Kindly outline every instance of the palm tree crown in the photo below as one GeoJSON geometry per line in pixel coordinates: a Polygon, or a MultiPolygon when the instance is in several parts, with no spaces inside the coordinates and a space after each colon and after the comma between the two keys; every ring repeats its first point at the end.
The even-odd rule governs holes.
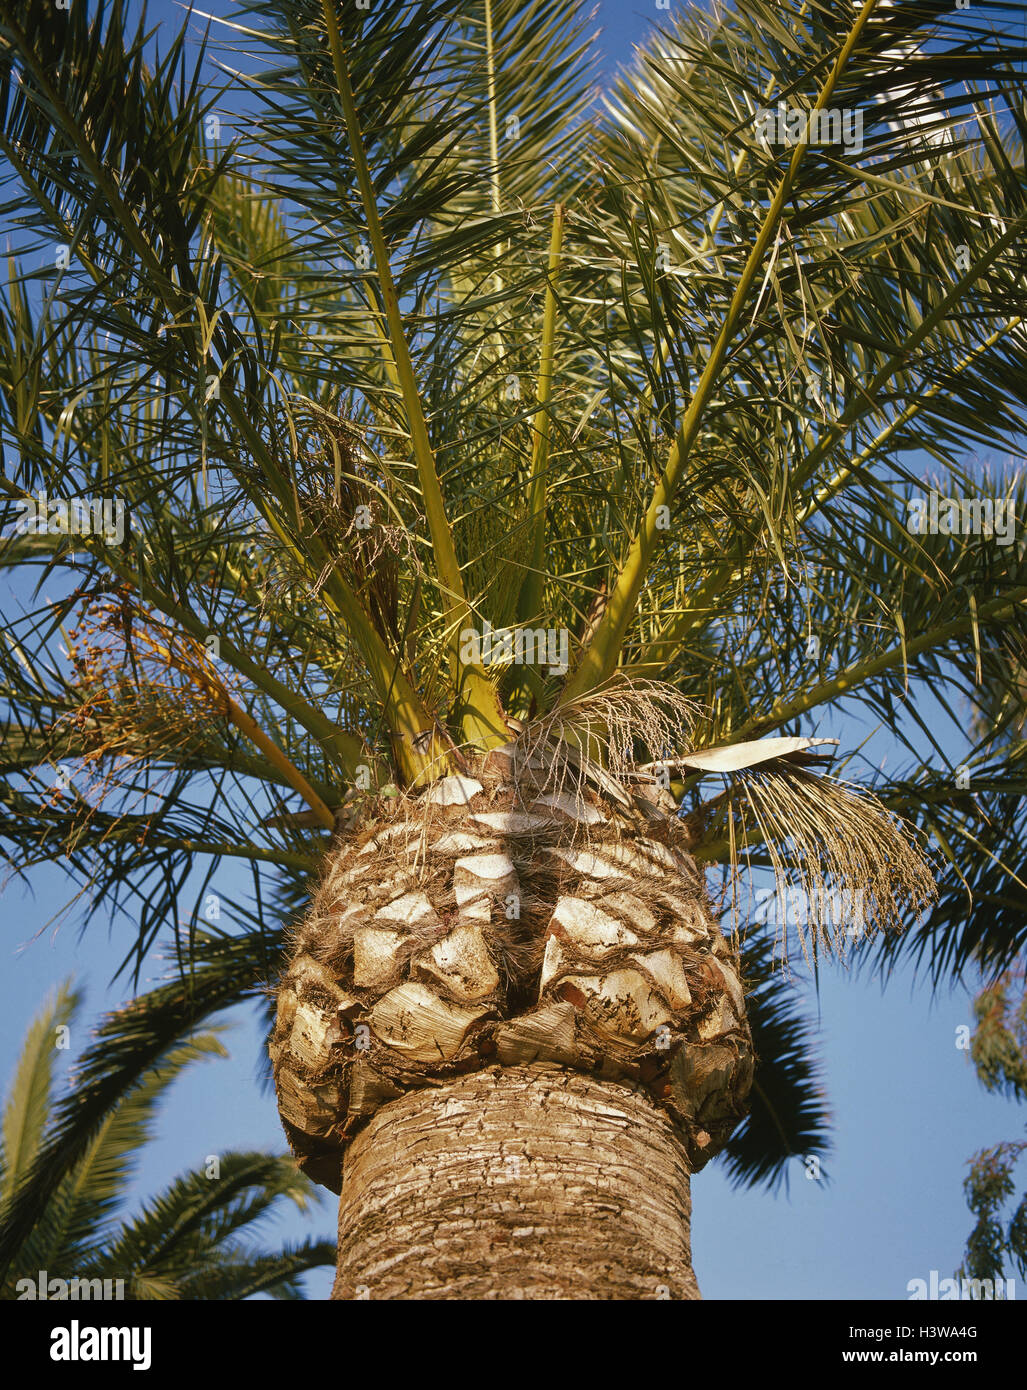
{"type": "MultiPolygon", "coordinates": [[[[919,747],[918,694],[940,698],[1013,680],[1027,586],[1022,546],[1006,543],[999,506],[1023,507],[1020,478],[981,479],[966,450],[1015,448],[1025,403],[1023,49],[1003,7],[813,0],[733,0],[711,16],[695,7],[644,48],[598,106],[589,18],[557,0],[339,6],[331,0],[253,0],[200,46],[130,30],[127,0],[53,13],[0,1],[0,149],[10,169],[5,214],[18,230],[0,333],[6,565],[33,566],[61,595],[12,618],[0,655],[6,713],[0,827],[19,871],[59,852],[104,911],[132,908],[138,962],[199,873],[236,858],[253,869],[250,931],[190,934],[188,991],[168,984],[146,1001],[92,1097],[126,1084],[131,1050],[153,1053],[183,1025],[271,979],[284,957],[275,906],[299,904],[335,833],[511,744],[562,759],[620,805],[672,793],[700,865],[792,875],[813,908],[804,946],[844,948],[851,938],[825,907],[832,885],[866,893],[868,928],[897,927],[929,906],[933,884],[917,844],[933,834],[944,874],[940,900],[910,940],[957,967],[986,946],[1000,965],[1024,943],[1018,839],[988,799],[1023,790],[1018,750],[980,751],[971,795],[919,747]],[[846,701],[892,726],[916,762],[861,791],[824,772],[809,736],[846,701]],[[936,498],[955,498],[959,525],[913,527],[936,498]],[[959,499],[991,502],[990,527],[963,527],[959,499]]],[[[762,936],[746,946],[764,1082],[734,1161],[739,1176],[771,1176],[821,1128],[783,997],[767,983],[774,943],[762,936]]]]}

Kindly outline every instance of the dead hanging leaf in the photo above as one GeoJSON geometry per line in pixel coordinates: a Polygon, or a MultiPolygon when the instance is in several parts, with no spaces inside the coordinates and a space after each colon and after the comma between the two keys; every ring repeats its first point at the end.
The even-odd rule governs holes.
{"type": "Polygon", "coordinates": [[[812,747],[826,745],[838,746],[838,738],[792,737],[774,737],[705,749],[675,758],[645,765],[640,771],[657,771],[662,767],[687,767],[695,770],[716,773],[734,772],[776,759],[781,759],[801,764],[824,761],[825,755],[814,755],[807,752],[812,747]]]}
{"type": "MultiPolygon", "coordinates": [[[[782,954],[787,957],[788,925],[795,926],[805,958],[813,961],[822,947],[842,958],[853,943],[876,932],[900,929],[907,911],[918,917],[938,895],[935,878],[912,829],[868,791],[830,776],[817,775],[779,759],[742,769],[725,794],[730,822],[743,846],[751,833],[766,849],[780,895],[798,904],[794,921],[779,921],[782,954]]],[[[731,850],[734,868],[745,850],[731,850]]]]}
{"type": "Polygon", "coordinates": [[[515,761],[522,768],[544,770],[535,790],[571,794],[578,803],[583,803],[585,784],[591,784],[624,810],[634,805],[625,783],[636,780],[638,772],[634,749],[638,745],[650,751],[678,746],[691,731],[702,708],[671,685],[654,681],[632,681],[619,672],[612,680],[572,702],[559,706],[527,724],[513,743],[515,761]]]}

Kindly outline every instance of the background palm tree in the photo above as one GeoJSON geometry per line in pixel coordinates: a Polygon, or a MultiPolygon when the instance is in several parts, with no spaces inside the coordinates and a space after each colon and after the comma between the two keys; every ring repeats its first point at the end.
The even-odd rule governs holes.
{"type": "MultiPolygon", "coordinates": [[[[252,931],[182,940],[184,980],[150,995],[90,1074],[82,1114],[117,1094],[130,1068],[185,1025],[272,978],[283,955],[269,873],[292,906],[306,895],[335,830],[344,855],[425,802],[422,789],[512,742],[579,771],[576,804],[675,836],[699,865],[800,875],[810,950],[849,943],[823,886],[865,893],[869,927],[898,926],[926,897],[925,872],[889,811],[935,835],[944,868],[941,899],[911,941],[956,966],[987,936],[1000,966],[1024,941],[1015,832],[991,818],[981,797],[1023,790],[1019,763],[1001,758],[964,798],[914,697],[1007,680],[1027,594],[1021,549],[978,534],[911,535],[905,503],[928,486],[908,457],[928,450],[944,497],[1023,489],[962,465],[966,447],[1014,447],[1024,398],[1022,97],[1015,35],[948,5],[745,3],[684,16],[594,112],[586,21],[556,2],[334,8],[311,2],[246,6],[222,88],[180,35],[153,54],[120,3],[57,17],[3,5],[2,148],[16,178],[7,211],[24,229],[4,320],[5,493],[23,532],[7,539],[2,558],[65,580],[63,597],[12,622],[2,656],[7,697],[5,834],[20,869],[59,849],[105,911],[133,905],[135,959],[225,856],[253,865],[252,931]],[[817,774],[805,743],[749,748],[763,734],[799,734],[848,700],[881,719],[915,756],[908,773],[878,778],[876,800],[817,774]],[[77,535],[24,526],[41,487],[53,498],[124,498],[129,533],[77,535]],[[825,147],[761,139],[761,113],[776,106],[860,114],[863,141],[825,147]],[[568,672],[464,654],[484,625],[568,636],[568,672]],[[247,91],[246,134],[228,140],[222,108],[247,91]],[[660,815],[668,789],[682,802],[681,822],[660,815]],[[62,624],[70,662],[53,650],[62,624]]],[[[748,999],[759,1065],[746,1149],[728,1147],[740,1177],[771,1176],[822,1127],[808,1067],[783,1037],[781,995],[767,979],[748,999]]],[[[374,993],[344,1004],[354,1033],[328,1037],[325,1010],[355,983],[348,958],[306,998],[291,988],[281,1026],[296,1040],[294,1006],[313,1004],[306,1063],[356,1040],[374,993]]],[[[7,1225],[12,1240],[60,1171],[40,1160],[7,1225]]],[[[735,1016],[736,1065],[718,1140],[738,1115],[751,1043],[735,1016]]],[[[773,934],[756,933],[740,963],[758,983],[773,954],[773,934]]],[[[652,1087],[696,1017],[671,1007],[673,1046],[653,1061],[652,1087]]],[[[345,1138],[399,1085],[379,1072],[345,1138]]],[[[516,1014],[539,986],[534,956],[516,981],[516,1014]]],[[[298,1122],[290,1133],[307,1161],[333,1163],[298,1122]]],[[[678,1188],[707,1129],[688,1121],[678,1188]]],[[[709,940],[719,941],[696,883],[691,894],[709,940]]],[[[323,1104],[354,1101],[349,1079],[323,1104]]]]}
{"type": "MultiPolygon", "coordinates": [[[[8,1266],[0,1292],[3,1299],[69,1296],[69,1281],[107,1281],[103,1296],[130,1299],[242,1299],[262,1292],[284,1300],[302,1297],[300,1278],[305,1271],[334,1262],[334,1245],[309,1240],[297,1246],[265,1251],[252,1243],[252,1229],[287,1198],[303,1211],[317,1195],[287,1156],[231,1151],[218,1156],[217,1165],[184,1173],[133,1213],[127,1212],[127,1190],[137,1170],[142,1149],[152,1139],[154,1116],[165,1091],[188,1064],[206,1057],[227,1055],[212,1029],[168,1049],[128,1087],[91,1132],[78,1160],[64,1173],[8,1266]]],[[[64,984],[40,1011],[29,1030],[6,1100],[0,1156],[0,1222],[34,1161],[50,1140],[58,1108],[54,1095],[54,1062],[76,1023],[80,997],[64,984]]]]}

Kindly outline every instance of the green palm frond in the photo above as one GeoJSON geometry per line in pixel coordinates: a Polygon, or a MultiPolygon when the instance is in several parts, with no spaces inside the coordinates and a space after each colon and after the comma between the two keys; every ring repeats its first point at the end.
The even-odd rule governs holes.
{"type": "Polygon", "coordinates": [[[75,1088],[53,1106],[49,1127],[34,1161],[8,1205],[0,1229],[0,1262],[7,1264],[31,1236],[40,1212],[47,1210],[64,1183],[69,1185],[75,1169],[92,1151],[114,1111],[130,1097],[142,1077],[178,1046],[180,1040],[213,1014],[256,993],[261,984],[272,979],[280,963],[281,942],[253,931],[235,938],[196,932],[196,966],[106,1017],[98,1028],[96,1041],[79,1055],[75,1088]]]}
{"type": "Polygon", "coordinates": [[[14,1193],[32,1167],[42,1147],[49,1119],[56,1053],[62,1030],[69,1029],[82,1000],[66,980],[55,992],[31,1024],[9,1088],[3,1114],[2,1143],[0,1150],[0,1213],[7,1209],[14,1193]]]}
{"type": "Polygon", "coordinates": [[[279,1252],[270,1255],[250,1254],[233,1258],[219,1253],[217,1260],[185,1277],[180,1285],[183,1298],[211,1300],[240,1300],[264,1293],[278,1300],[296,1300],[304,1297],[300,1276],[312,1270],[332,1265],[336,1257],[336,1248],[333,1242],[308,1240],[297,1244],[285,1244],[279,1252]]]}
{"type": "Polygon", "coordinates": [[[47,1268],[47,1259],[74,1267],[79,1257],[109,1236],[123,1197],[123,1189],[138,1168],[139,1150],[153,1138],[157,1109],[166,1091],[186,1066],[204,1057],[227,1057],[227,1052],[216,1037],[222,1026],[217,1026],[166,1052],[157,1066],[142,1077],[114,1110],[109,1113],[82,1158],[54,1194],[53,1204],[61,1213],[60,1245],[40,1254],[40,1268],[47,1268]]]}
{"type": "Polygon", "coordinates": [[[795,1011],[795,987],[787,983],[775,966],[773,942],[756,937],[742,945],[741,961],[756,1062],[749,1113],[724,1150],[721,1160],[734,1186],[761,1186],[773,1191],[788,1182],[790,1161],[815,1157],[822,1160],[829,1146],[829,1118],[811,1028],[795,1011]]]}
{"type": "MultiPolygon", "coordinates": [[[[132,1061],[97,1103],[97,1069],[105,1044],[86,1049],[65,1102],[54,1104],[51,1066],[44,1054],[55,1019],[72,1020],[77,997],[66,987],[32,1024],[6,1106],[5,1152],[13,1155],[18,1167],[3,1170],[5,1200],[0,1208],[0,1242],[3,1246],[4,1290],[10,1291],[26,1278],[35,1286],[38,1270],[59,1278],[123,1280],[129,1298],[232,1298],[263,1291],[287,1298],[301,1296],[297,1276],[313,1266],[334,1262],[334,1248],[323,1241],[268,1252],[252,1247],[251,1234],[284,1197],[305,1212],[317,1194],[289,1156],[230,1152],[219,1156],[219,1169],[188,1172],[155,1197],[143,1202],[137,1216],[125,1216],[126,1190],[136,1170],[140,1149],[152,1139],[157,1108],[168,1087],[187,1066],[203,1057],[228,1055],[216,1037],[219,1027],[181,1040],[183,1024],[150,1047],[151,1065],[140,1060],[143,1049],[137,1047],[132,1061]],[[83,1086],[86,1091],[68,1121],[69,1105],[83,1086]]],[[[108,1039],[125,1030],[115,1014],[101,1029],[108,1039]]],[[[135,1020],[135,1039],[148,1026],[135,1020]]],[[[145,1003],[131,1011],[148,1013],[145,1003]]]]}
{"type": "Polygon", "coordinates": [[[913,820],[933,842],[936,861],[944,867],[937,905],[925,919],[906,933],[881,940],[879,951],[867,959],[887,971],[903,958],[912,959],[936,985],[950,978],[971,978],[981,971],[991,978],[1021,960],[1027,941],[1027,864],[1024,859],[1025,826],[1022,805],[1026,788],[1023,740],[988,747],[977,746],[958,766],[920,766],[909,779],[892,778],[888,799],[896,810],[913,820]]]}
{"type": "MultiPolygon", "coordinates": [[[[127,1272],[132,1296],[143,1298],[193,1298],[203,1286],[218,1287],[211,1274],[225,1258],[224,1289],[264,1277],[274,1283],[272,1272],[277,1260],[290,1288],[301,1267],[291,1268],[288,1258],[249,1249],[234,1237],[246,1233],[268,1213],[279,1198],[289,1198],[303,1211],[314,1193],[290,1158],[256,1153],[229,1152],[220,1156],[217,1177],[200,1170],[181,1176],[160,1193],[142,1203],[139,1214],[123,1223],[104,1252],[103,1268],[127,1272]]],[[[315,1263],[334,1263],[335,1249],[325,1242],[309,1249],[315,1263]]]]}

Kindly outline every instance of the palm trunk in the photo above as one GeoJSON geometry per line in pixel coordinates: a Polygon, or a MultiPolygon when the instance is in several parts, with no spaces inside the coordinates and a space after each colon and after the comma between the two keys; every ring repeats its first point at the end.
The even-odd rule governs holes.
{"type": "Polygon", "coordinates": [[[669,1116],[638,1087],[591,1077],[547,1064],[490,1068],[409,1093],[381,1107],[347,1148],[340,1210],[338,1267],[333,1299],[698,1299],[700,1295],[691,1266],[689,1167],[685,1148],[669,1116]]]}

